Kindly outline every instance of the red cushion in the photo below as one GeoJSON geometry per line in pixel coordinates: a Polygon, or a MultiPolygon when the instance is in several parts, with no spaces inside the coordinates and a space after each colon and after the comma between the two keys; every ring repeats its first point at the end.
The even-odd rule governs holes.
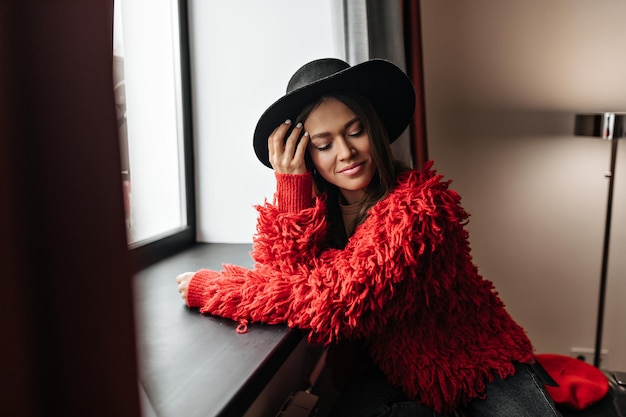
{"type": "Polygon", "coordinates": [[[578,410],[582,410],[598,402],[608,393],[609,387],[609,383],[607,378],[601,370],[581,360],[566,356],[553,354],[537,354],[536,358],[549,374],[560,386],[556,387],[546,386],[548,392],[558,406],[569,409],[578,410]]]}

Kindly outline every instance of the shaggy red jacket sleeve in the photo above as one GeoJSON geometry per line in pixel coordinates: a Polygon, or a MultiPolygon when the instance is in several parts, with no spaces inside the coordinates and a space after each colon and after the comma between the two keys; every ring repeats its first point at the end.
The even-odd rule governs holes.
{"type": "MultiPolygon", "coordinates": [[[[231,265],[226,265],[221,273],[206,269],[198,271],[190,281],[187,298],[188,307],[202,307],[202,310],[208,312],[209,307],[205,305],[208,298],[215,300],[210,313],[219,316],[237,319],[235,312],[242,301],[241,292],[245,290],[244,285],[261,285],[261,282],[266,281],[265,277],[256,275],[253,271],[231,265]],[[225,302],[221,303],[217,302],[220,298],[219,293],[225,302]],[[254,284],[255,280],[260,282],[254,284]]],[[[289,217],[289,213],[296,213],[309,208],[313,205],[312,180],[310,174],[294,175],[276,173],[277,189],[274,200],[277,210],[285,216],[289,217]]],[[[291,253],[301,253],[306,254],[312,241],[311,234],[317,232],[311,229],[311,233],[303,234],[300,239],[294,239],[293,243],[300,242],[299,248],[291,253]]],[[[270,322],[277,323],[285,320],[277,319],[270,322]]]]}
{"type": "MultiPolygon", "coordinates": [[[[364,337],[381,330],[389,318],[400,319],[417,300],[404,300],[416,294],[396,290],[404,279],[416,280],[421,256],[434,251],[448,231],[457,231],[467,216],[458,204],[459,197],[431,171],[410,174],[393,193],[370,209],[368,219],[358,227],[345,248],[341,250],[325,248],[326,225],[324,199],[317,199],[314,206],[294,212],[282,210],[281,202],[290,200],[291,196],[281,196],[282,184],[279,176],[277,203],[258,206],[259,216],[253,254],[256,264],[253,270],[228,265],[218,274],[213,271],[199,271],[191,282],[189,306],[200,306],[201,312],[229,318],[245,323],[258,321],[270,324],[287,322],[289,326],[310,329],[315,340],[327,344],[344,337],[364,337]]],[[[450,285],[445,276],[438,275],[435,292],[450,285]]]]}

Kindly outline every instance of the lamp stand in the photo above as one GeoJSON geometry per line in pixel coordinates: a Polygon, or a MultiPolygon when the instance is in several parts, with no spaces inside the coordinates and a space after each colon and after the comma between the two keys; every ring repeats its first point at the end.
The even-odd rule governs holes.
{"type": "Polygon", "coordinates": [[[598,306],[596,332],[594,359],[594,366],[599,368],[601,360],[602,339],[604,316],[604,311],[607,279],[610,236],[612,212],[612,207],[616,159],[617,152],[618,138],[611,138],[611,146],[610,169],[606,175],[609,179],[608,194],[603,249],[600,285],[598,306]]]}

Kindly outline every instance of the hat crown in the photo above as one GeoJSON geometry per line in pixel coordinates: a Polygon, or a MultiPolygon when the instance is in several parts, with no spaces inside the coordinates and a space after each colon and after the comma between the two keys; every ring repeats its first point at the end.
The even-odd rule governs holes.
{"type": "Polygon", "coordinates": [[[325,58],[309,62],[296,71],[289,81],[287,87],[287,93],[291,93],[291,92],[342,71],[350,67],[347,63],[341,60],[333,58],[325,58]]]}

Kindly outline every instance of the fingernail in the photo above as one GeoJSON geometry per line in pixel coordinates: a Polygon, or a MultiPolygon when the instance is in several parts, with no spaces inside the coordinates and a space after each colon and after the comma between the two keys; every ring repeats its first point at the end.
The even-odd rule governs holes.
{"type": "Polygon", "coordinates": [[[304,132],[303,136],[307,136],[308,137],[309,136],[309,132],[307,131],[305,132],[304,132]]]}
{"type": "Polygon", "coordinates": [[[289,125],[290,123],[291,125],[291,120],[289,119],[288,118],[285,122],[285,124],[289,125]]]}
{"type": "Polygon", "coordinates": [[[300,122],[298,122],[296,126],[297,128],[301,128],[302,127],[302,123],[300,122]]]}

